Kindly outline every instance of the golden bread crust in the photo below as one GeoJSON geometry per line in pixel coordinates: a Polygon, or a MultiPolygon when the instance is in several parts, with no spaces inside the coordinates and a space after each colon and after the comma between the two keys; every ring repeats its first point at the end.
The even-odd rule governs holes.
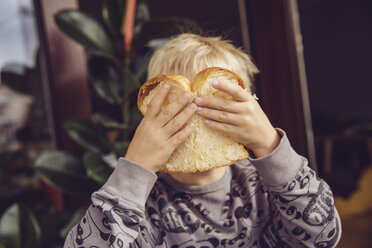
{"type": "Polygon", "coordinates": [[[195,77],[193,82],[191,86],[191,91],[196,92],[200,92],[205,85],[206,81],[207,82],[208,78],[215,77],[215,78],[224,77],[231,80],[237,80],[238,84],[244,89],[246,89],[246,87],[243,80],[240,76],[233,72],[227,69],[219,67],[209,67],[199,72],[195,77]]]}
{"type": "Polygon", "coordinates": [[[138,108],[144,116],[145,112],[143,106],[143,102],[145,98],[149,95],[150,91],[151,91],[156,88],[161,84],[165,82],[184,88],[185,91],[191,92],[191,89],[189,80],[185,77],[181,75],[173,74],[169,74],[165,75],[161,75],[153,78],[144,83],[141,87],[138,94],[137,100],[137,104],[138,108]]]}

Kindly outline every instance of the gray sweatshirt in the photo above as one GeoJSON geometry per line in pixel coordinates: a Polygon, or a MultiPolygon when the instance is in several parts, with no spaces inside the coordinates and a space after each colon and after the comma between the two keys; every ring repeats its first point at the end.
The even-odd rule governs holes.
{"type": "Polygon", "coordinates": [[[306,159],[298,155],[292,148],[284,132],[280,130],[282,136],[279,146],[268,156],[257,159],[250,158],[236,163],[228,167],[224,176],[219,180],[211,184],[202,186],[193,186],[181,184],[167,174],[157,175],[143,167],[125,158],[120,158],[119,164],[103,187],[92,195],[92,203],[85,215],[77,225],[71,229],[66,239],[64,247],[161,247],[176,248],[253,247],[336,247],[341,235],[341,226],[339,217],[334,205],[333,196],[330,187],[309,168],[306,159]]]}

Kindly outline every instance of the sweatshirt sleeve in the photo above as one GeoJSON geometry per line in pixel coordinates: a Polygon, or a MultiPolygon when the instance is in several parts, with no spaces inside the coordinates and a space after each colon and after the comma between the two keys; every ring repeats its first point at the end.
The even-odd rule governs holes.
{"type": "Polygon", "coordinates": [[[76,226],[71,229],[65,241],[64,247],[134,247],[140,229],[139,224],[144,218],[145,214],[145,204],[157,178],[156,174],[137,164],[125,158],[120,158],[118,165],[108,180],[101,189],[93,193],[91,198],[92,202],[85,215],[76,226]]]}
{"type": "Polygon", "coordinates": [[[265,157],[256,159],[250,159],[261,176],[267,189],[268,195],[272,210],[273,218],[272,225],[265,231],[268,235],[272,234],[284,248],[286,244],[290,247],[336,247],[341,235],[341,224],[339,216],[335,207],[332,191],[325,181],[317,177],[316,172],[309,167],[307,159],[297,154],[292,148],[284,131],[276,129],[282,137],[279,146],[270,154],[265,157]]]}

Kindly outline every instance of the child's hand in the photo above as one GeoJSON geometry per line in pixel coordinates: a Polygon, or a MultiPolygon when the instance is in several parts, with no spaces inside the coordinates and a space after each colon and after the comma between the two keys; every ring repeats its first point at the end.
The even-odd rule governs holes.
{"type": "Polygon", "coordinates": [[[193,129],[193,124],[184,125],[196,111],[196,107],[190,94],[187,93],[178,97],[177,101],[171,103],[161,111],[161,106],[164,100],[167,96],[170,90],[170,86],[166,84],[168,88],[163,86],[156,94],[151,101],[145,114],[135,133],[135,134],[129,146],[125,157],[155,172],[164,164],[165,164],[178,145],[183,142],[192,131],[193,129]]]}
{"type": "Polygon", "coordinates": [[[280,141],[280,137],[255,99],[252,95],[238,85],[224,84],[215,80],[212,85],[217,89],[226,93],[232,96],[234,100],[229,100],[213,97],[205,96],[196,98],[195,102],[196,102],[198,106],[197,113],[202,116],[206,117],[205,123],[208,127],[225,133],[243,145],[254,153],[256,157],[262,157],[268,155],[276,148],[280,141]]]}

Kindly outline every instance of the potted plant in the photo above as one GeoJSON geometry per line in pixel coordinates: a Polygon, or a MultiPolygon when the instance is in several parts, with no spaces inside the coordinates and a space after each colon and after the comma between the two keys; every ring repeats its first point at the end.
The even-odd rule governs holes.
{"type": "MultiPolygon", "coordinates": [[[[74,117],[64,123],[64,127],[71,138],[83,147],[84,152],[80,154],[75,154],[68,151],[54,151],[42,154],[34,163],[33,169],[37,178],[69,195],[89,197],[93,191],[103,185],[113,170],[118,158],[124,155],[134,132],[142,117],[136,106],[136,99],[140,85],[146,78],[149,47],[145,48],[149,41],[160,38],[166,38],[185,31],[192,32],[200,32],[200,28],[194,21],[181,17],[150,18],[148,7],[144,1],[126,0],[104,0],[102,8],[102,20],[92,16],[79,10],[62,10],[55,15],[56,24],[65,34],[83,46],[87,52],[87,62],[90,82],[95,96],[113,109],[109,114],[98,111],[89,118],[74,117]]],[[[0,244],[10,236],[9,247],[27,247],[26,237],[33,236],[37,238],[37,242],[31,241],[31,247],[39,247],[49,243],[43,240],[44,227],[48,230],[48,223],[40,225],[32,210],[24,205],[19,205],[16,200],[13,205],[6,210],[0,220],[0,244]],[[1,226],[11,222],[18,223],[10,232],[1,232],[1,226]],[[25,231],[24,226],[32,227],[25,231]]],[[[64,228],[59,230],[62,241],[66,235],[68,231],[81,217],[88,206],[83,204],[80,209],[75,209],[73,214],[69,208],[58,214],[60,222],[64,224],[64,228]]]]}

